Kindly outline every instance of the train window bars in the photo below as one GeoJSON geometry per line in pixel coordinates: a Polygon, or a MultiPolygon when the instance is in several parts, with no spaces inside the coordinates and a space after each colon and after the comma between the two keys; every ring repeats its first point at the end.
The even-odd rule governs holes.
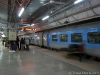
{"type": "Polygon", "coordinates": [[[57,35],[52,35],[52,41],[58,41],[57,35]]]}
{"type": "Polygon", "coordinates": [[[68,40],[68,35],[66,34],[60,34],[60,41],[63,42],[67,42],[68,40]]]}
{"type": "Polygon", "coordinates": [[[71,42],[75,42],[79,43],[82,42],[82,33],[74,33],[72,34],[71,35],[71,42]]]}
{"type": "Polygon", "coordinates": [[[87,35],[88,44],[89,43],[96,44],[100,44],[100,32],[89,32],[87,35]]]}

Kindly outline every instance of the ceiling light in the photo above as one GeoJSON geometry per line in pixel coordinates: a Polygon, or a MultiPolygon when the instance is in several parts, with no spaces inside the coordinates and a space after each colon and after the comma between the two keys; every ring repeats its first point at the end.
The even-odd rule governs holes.
{"type": "Polygon", "coordinates": [[[53,3],[55,1],[51,0],[50,1],[50,3],[53,3]]]}
{"type": "Polygon", "coordinates": [[[6,37],[4,34],[0,36],[5,37],[6,37]]]}
{"type": "Polygon", "coordinates": [[[73,3],[76,4],[82,2],[84,0],[77,0],[73,3]]]}
{"type": "Polygon", "coordinates": [[[40,0],[43,1],[47,1],[45,0],[40,0]]]}
{"type": "Polygon", "coordinates": [[[33,35],[36,37],[38,35],[33,35]]]}
{"type": "Polygon", "coordinates": [[[51,12],[52,14],[52,11],[51,12]]]}
{"type": "Polygon", "coordinates": [[[20,17],[24,11],[25,9],[23,7],[18,15],[20,17]]]}
{"type": "Polygon", "coordinates": [[[36,24],[31,24],[31,26],[34,26],[36,24]]]}
{"type": "Polygon", "coordinates": [[[44,2],[39,2],[42,3],[44,2]]]}
{"type": "Polygon", "coordinates": [[[51,16],[47,16],[42,19],[43,20],[45,20],[49,18],[51,16]]]}
{"type": "Polygon", "coordinates": [[[31,14],[32,13],[28,14],[31,15],[31,14]]]}

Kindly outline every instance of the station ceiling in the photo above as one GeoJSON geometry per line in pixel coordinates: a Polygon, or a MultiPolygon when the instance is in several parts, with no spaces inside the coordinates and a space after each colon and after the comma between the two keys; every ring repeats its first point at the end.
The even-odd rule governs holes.
{"type": "Polygon", "coordinates": [[[28,24],[31,20],[31,23],[35,21],[36,19],[45,14],[48,14],[48,11],[52,10],[51,11],[57,10],[55,9],[57,8],[66,4],[68,4],[66,3],[72,0],[30,0],[30,2],[25,9],[25,10],[22,16],[21,17],[21,21],[24,22],[25,21],[26,22],[27,20],[28,24]],[[53,2],[49,3],[51,2],[49,1],[55,1],[53,2]]]}
{"type": "Polygon", "coordinates": [[[8,13],[8,0],[0,0],[0,35],[4,34],[7,35],[7,25],[8,13]]]}
{"type": "MultiPolygon", "coordinates": [[[[38,25],[36,26],[41,29],[39,30],[43,29],[47,29],[52,28],[58,26],[59,28],[60,24],[62,26],[64,25],[62,24],[66,22],[70,24],[75,22],[79,22],[87,19],[91,19],[97,17],[96,15],[99,15],[99,9],[100,5],[99,0],[83,0],[83,2],[78,4],[74,4],[74,2],[77,0],[30,0],[30,2],[25,9],[25,10],[22,16],[21,15],[21,19],[22,21],[27,20],[26,25],[27,23],[31,25],[31,24],[35,23],[41,23],[41,25],[36,24],[38,25]],[[63,16],[59,15],[61,18],[62,16],[62,21],[60,18],[57,20],[54,19],[56,11],[56,10],[59,12],[56,14],[62,13],[58,11],[63,11],[61,10],[66,9],[65,13],[67,13],[67,16],[66,17],[62,15],[63,16]],[[45,20],[48,21],[44,23],[44,25],[42,25],[43,23],[42,22],[44,21],[41,21],[44,16],[47,15],[50,14],[50,17],[54,17],[53,18],[52,20],[54,21],[48,22],[50,20],[45,20]],[[58,8],[59,10],[57,10],[58,8]]],[[[56,17],[57,19],[57,16],[56,17]]]]}
{"type": "Polygon", "coordinates": [[[4,22],[2,21],[7,21],[8,15],[8,3],[7,5],[8,1],[6,0],[0,0],[0,23],[4,22]]]}
{"type": "MultiPolygon", "coordinates": [[[[0,1],[0,27],[3,27],[4,26],[5,28],[4,23],[6,26],[7,27],[9,11],[8,6],[12,7],[7,3],[10,1],[12,1],[14,4],[14,1],[18,2],[19,4],[18,9],[19,7],[22,3],[26,2],[26,5],[24,5],[25,7],[25,11],[24,12],[19,19],[20,19],[20,22],[19,27],[23,27],[28,25],[26,24],[31,24],[38,18],[43,15],[48,13],[48,11],[52,11],[57,10],[55,9],[64,5],[68,2],[72,0],[1,0],[0,1]]],[[[13,7],[12,9],[14,9],[13,7]]]]}
{"type": "MultiPolygon", "coordinates": [[[[19,26],[19,30],[22,30],[20,29],[26,26],[31,27],[32,27],[31,24],[35,23],[35,24],[40,22],[40,24],[42,19],[45,15],[52,14],[52,15],[55,14],[55,11],[60,8],[64,8],[64,7],[66,8],[75,2],[76,0],[0,0],[0,23],[3,23],[1,24],[0,25],[2,27],[1,30],[5,24],[5,27],[7,27],[9,13],[9,9],[8,10],[9,6],[8,2],[11,1],[13,2],[10,6],[11,8],[12,6],[12,10],[10,10],[11,11],[15,9],[14,6],[16,6],[16,5],[11,5],[15,3],[14,2],[17,3],[18,5],[17,4],[17,10],[16,15],[15,17],[13,17],[15,15],[12,13],[14,15],[10,15],[10,16],[12,20],[12,21],[10,22],[14,23],[13,22],[17,23],[19,24],[18,28],[19,26]],[[18,17],[18,11],[21,5],[25,7],[25,11],[24,12],[21,16],[22,17],[18,17]],[[16,19],[15,18],[17,15],[18,21],[16,21],[16,19]],[[14,18],[15,20],[15,21],[13,21],[14,18]]],[[[98,0],[93,0],[94,1],[92,2],[92,0],[84,0],[84,1],[88,1],[88,3],[82,4],[84,5],[80,4],[80,6],[75,9],[75,13],[70,12],[69,15],[73,16],[72,17],[68,16],[66,17],[69,17],[69,22],[71,22],[71,20],[77,20],[79,19],[76,16],[80,17],[79,18],[87,16],[86,17],[86,19],[89,15],[89,17],[94,16],[98,14],[98,10],[96,9],[95,8],[97,7],[97,5],[93,5],[97,2],[98,6],[99,7],[100,6],[99,2],[96,1],[100,1],[98,0]],[[79,12],[78,8],[81,8],[79,7],[83,6],[81,7],[85,9],[84,10],[83,12],[84,12],[83,14],[85,15],[81,15],[81,17],[78,15],[76,15],[81,13],[83,9],[79,9],[81,10],[79,12]],[[90,5],[89,1],[91,1],[92,3],[90,5]],[[86,12],[90,13],[89,14],[88,16],[86,12]],[[93,8],[95,9],[96,10],[93,10],[93,8]],[[82,7],[84,6],[85,4],[85,7],[82,7]],[[90,10],[92,11],[87,11],[90,10]],[[87,5],[87,9],[86,7],[87,5]]],[[[55,25],[53,25],[52,26],[53,22],[51,25],[51,27],[55,25]]],[[[42,27],[46,28],[45,25],[42,27]]],[[[50,27],[49,24],[48,27],[50,27]]],[[[16,25],[15,23],[14,25],[16,25]]],[[[38,27],[38,24],[37,25],[38,27]]]]}

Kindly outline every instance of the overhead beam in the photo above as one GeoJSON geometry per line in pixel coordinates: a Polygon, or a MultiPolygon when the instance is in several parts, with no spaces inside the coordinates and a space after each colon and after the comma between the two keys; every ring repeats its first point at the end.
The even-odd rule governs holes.
{"type": "Polygon", "coordinates": [[[64,2],[59,2],[56,1],[53,3],[65,5],[67,4],[64,2]]]}

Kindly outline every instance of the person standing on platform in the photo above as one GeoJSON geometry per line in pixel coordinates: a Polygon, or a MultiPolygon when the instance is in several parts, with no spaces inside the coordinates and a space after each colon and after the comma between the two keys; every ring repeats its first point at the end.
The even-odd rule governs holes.
{"type": "Polygon", "coordinates": [[[14,45],[12,40],[11,42],[10,40],[10,50],[14,50],[13,49],[14,46],[12,45],[14,45]]]}
{"type": "Polygon", "coordinates": [[[25,39],[21,38],[20,45],[20,49],[23,50],[24,50],[24,40],[25,39]]]}
{"type": "Polygon", "coordinates": [[[17,49],[17,45],[14,41],[14,47],[15,53],[17,49]]]}
{"type": "Polygon", "coordinates": [[[16,39],[17,49],[19,49],[19,39],[18,35],[16,39]]]}
{"type": "Polygon", "coordinates": [[[79,56],[79,61],[82,62],[82,58],[84,50],[84,43],[82,42],[79,46],[79,53],[80,51],[79,56]]]}
{"type": "Polygon", "coordinates": [[[27,37],[25,41],[26,43],[26,49],[29,50],[29,39],[27,37]]]}
{"type": "Polygon", "coordinates": [[[25,42],[25,38],[23,39],[24,41],[24,51],[25,49],[26,43],[25,42]]]}

